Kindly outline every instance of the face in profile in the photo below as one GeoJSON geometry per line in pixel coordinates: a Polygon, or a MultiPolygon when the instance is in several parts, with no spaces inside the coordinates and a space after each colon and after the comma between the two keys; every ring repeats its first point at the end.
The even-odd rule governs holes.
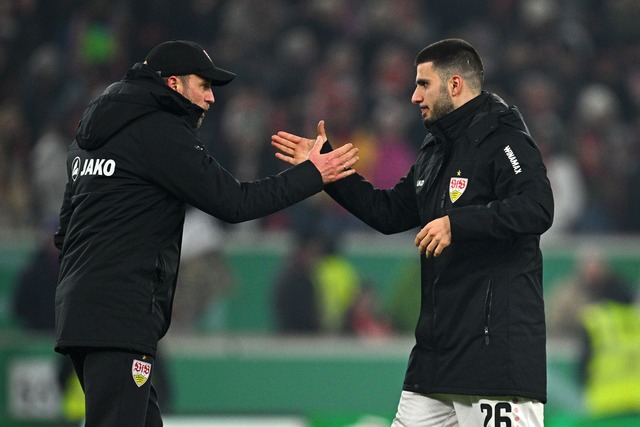
{"type": "Polygon", "coordinates": [[[204,118],[206,112],[215,101],[212,89],[211,82],[197,75],[192,74],[184,77],[178,78],[177,79],[175,90],[193,103],[205,110],[198,121],[197,126],[200,127],[204,118]]]}
{"type": "Polygon", "coordinates": [[[429,126],[439,119],[447,115],[455,109],[452,98],[448,90],[446,83],[440,77],[434,68],[432,62],[420,63],[416,68],[416,86],[412,98],[412,102],[420,107],[423,121],[425,126],[429,126]]]}

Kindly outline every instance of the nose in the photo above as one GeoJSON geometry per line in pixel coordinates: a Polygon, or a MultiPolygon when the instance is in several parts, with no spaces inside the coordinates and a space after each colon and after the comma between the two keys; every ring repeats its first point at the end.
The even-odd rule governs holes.
{"type": "Polygon", "coordinates": [[[416,86],[411,98],[411,102],[415,104],[419,104],[422,102],[423,98],[422,94],[420,92],[420,87],[418,86],[416,86]]]}
{"type": "Polygon", "coordinates": [[[209,104],[211,105],[215,102],[215,98],[212,89],[210,89],[206,91],[204,101],[209,104]]]}

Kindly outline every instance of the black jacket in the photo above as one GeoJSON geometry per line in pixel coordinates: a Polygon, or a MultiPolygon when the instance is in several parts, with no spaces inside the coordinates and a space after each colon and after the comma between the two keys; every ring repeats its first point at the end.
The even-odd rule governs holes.
{"type": "Polygon", "coordinates": [[[147,65],[137,64],[121,81],[113,84],[85,110],[74,141],[69,148],[67,165],[68,177],[55,244],[61,251],[61,271],[56,294],[56,350],[62,352],[73,346],[107,347],[125,349],[154,354],[159,340],[169,327],[180,254],[181,239],[186,203],[222,220],[233,223],[254,219],[275,212],[322,190],[321,175],[312,163],[307,161],[278,175],[251,182],[239,182],[211,157],[196,135],[196,124],[203,110],[166,86],[147,65]]]}
{"type": "Polygon", "coordinates": [[[388,234],[424,226],[433,219],[448,215],[451,223],[452,243],[438,258],[421,257],[421,311],[416,330],[416,344],[411,353],[403,389],[415,392],[527,397],[546,402],[545,320],[542,287],[542,260],[538,237],[551,226],[553,214],[553,197],[541,156],[516,108],[507,106],[498,96],[485,92],[436,122],[430,129],[415,164],[392,190],[376,189],[358,174],[327,186],[326,191],[343,206],[373,228],[388,234]],[[436,151],[442,154],[442,164],[438,161],[436,151]]]}

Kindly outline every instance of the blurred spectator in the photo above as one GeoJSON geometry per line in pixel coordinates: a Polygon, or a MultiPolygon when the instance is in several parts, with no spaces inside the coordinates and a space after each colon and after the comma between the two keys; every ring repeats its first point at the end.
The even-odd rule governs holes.
{"type": "Polygon", "coordinates": [[[189,208],[185,216],[180,266],[176,291],[173,304],[171,333],[175,334],[201,332],[212,326],[205,327],[205,318],[208,312],[220,302],[233,285],[233,277],[222,249],[223,245],[225,232],[214,218],[197,209],[189,208]]]}
{"type": "Polygon", "coordinates": [[[60,210],[61,200],[67,180],[66,168],[67,147],[69,143],[61,128],[52,123],[37,141],[30,153],[30,164],[32,187],[34,199],[34,207],[36,214],[36,221],[41,224],[57,219],[60,210]]]}
{"type": "Polygon", "coordinates": [[[361,286],[360,278],[355,268],[342,252],[336,237],[324,236],[323,252],[314,269],[314,279],[317,293],[320,304],[320,311],[321,327],[323,332],[335,334],[344,331],[346,318],[349,308],[353,306],[361,286]]]}
{"type": "Polygon", "coordinates": [[[635,305],[630,283],[612,269],[604,254],[591,246],[581,251],[574,273],[569,277],[555,284],[549,297],[548,328],[550,337],[575,339],[579,344],[578,371],[578,382],[583,387],[585,408],[590,415],[605,416],[640,413],[640,308],[635,305]]]}
{"type": "Polygon", "coordinates": [[[410,168],[413,164],[418,148],[411,145],[406,138],[410,116],[407,103],[402,103],[392,98],[386,98],[376,105],[372,116],[373,128],[375,132],[373,144],[373,158],[369,174],[371,182],[378,188],[391,188],[404,176],[408,174],[410,168]]]}
{"type": "Polygon", "coordinates": [[[49,334],[53,334],[55,326],[54,309],[54,299],[59,271],[59,252],[53,243],[52,233],[57,227],[57,222],[55,226],[50,225],[43,230],[39,243],[27,263],[19,274],[14,293],[13,310],[16,319],[20,321],[21,325],[28,330],[49,334]]]}
{"type": "Polygon", "coordinates": [[[0,225],[7,227],[25,227],[33,224],[30,206],[32,194],[29,187],[28,172],[28,161],[30,137],[24,116],[15,99],[5,99],[0,105],[0,201],[0,225]]]}
{"type": "Polygon", "coordinates": [[[558,240],[567,235],[574,233],[581,218],[586,204],[586,185],[582,173],[569,145],[565,141],[567,130],[561,114],[566,108],[566,94],[559,90],[557,79],[550,74],[535,70],[531,70],[523,73],[518,82],[516,92],[523,105],[522,112],[527,119],[527,124],[543,156],[554,197],[554,218],[552,227],[542,236],[543,240],[558,240]]]}
{"type": "Polygon", "coordinates": [[[559,280],[550,287],[554,290],[548,297],[547,324],[550,337],[560,337],[577,338],[582,335],[583,327],[582,317],[585,307],[593,303],[606,300],[618,301],[628,303],[633,300],[630,285],[623,277],[613,271],[608,261],[603,253],[593,246],[588,246],[580,250],[574,271],[569,276],[559,280]]]}
{"type": "MultiPolygon", "coordinates": [[[[38,245],[19,275],[13,299],[13,313],[21,328],[25,330],[50,336],[52,341],[55,329],[55,294],[59,271],[59,251],[54,245],[52,235],[58,224],[49,221],[43,229],[38,245]]],[[[56,358],[58,387],[56,394],[60,396],[60,409],[62,417],[68,421],[79,422],[84,416],[84,397],[78,380],[74,373],[71,361],[67,358],[56,358]]]]}
{"type": "Polygon", "coordinates": [[[578,225],[580,230],[586,232],[612,232],[623,229],[624,215],[628,198],[627,179],[634,162],[629,156],[633,139],[630,128],[622,119],[620,112],[620,100],[610,87],[600,84],[590,84],[581,90],[575,106],[575,150],[579,164],[587,185],[587,202],[581,220],[578,225]]]}
{"type": "Polygon", "coordinates": [[[360,337],[365,337],[376,338],[390,336],[394,331],[389,317],[384,311],[381,300],[376,288],[371,284],[363,283],[346,313],[345,318],[345,332],[360,337]]]}
{"type": "MultiPolygon", "coordinates": [[[[349,311],[355,306],[360,290],[360,278],[354,267],[346,257],[341,253],[336,240],[312,225],[308,225],[306,229],[298,231],[295,245],[286,259],[282,271],[275,282],[273,298],[277,330],[284,333],[314,333],[339,334],[348,331],[354,331],[348,321],[349,311]]],[[[369,304],[362,294],[364,304],[369,304]]]]}
{"type": "Polygon", "coordinates": [[[406,267],[402,269],[402,274],[399,275],[394,283],[392,283],[393,291],[390,299],[388,311],[391,318],[394,329],[400,333],[409,335],[413,335],[419,318],[421,302],[420,273],[421,275],[420,264],[412,260],[408,261],[406,267]]]}
{"type": "Polygon", "coordinates": [[[321,331],[320,318],[320,303],[317,293],[314,277],[315,266],[322,253],[322,239],[315,233],[299,233],[294,244],[291,248],[290,252],[285,259],[282,271],[278,275],[273,287],[273,302],[275,317],[276,332],[284,334],[315,334],[321,331]]]}
{"type": "Polygon", "coordinates": [[[584,389],[586,407],[589,414],[601,417],[634,414],[640,414],[640,308],[629,302],[628,298],[605,297],[586,306],[582,314],[582,319],[585,330],[585,338],[579,368],[584,389]]]}

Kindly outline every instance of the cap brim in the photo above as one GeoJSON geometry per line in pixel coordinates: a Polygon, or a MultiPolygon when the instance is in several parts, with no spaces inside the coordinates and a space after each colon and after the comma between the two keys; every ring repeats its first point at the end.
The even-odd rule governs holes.
{"type": "Polygon", "coordinates": [[[226,70],[220,68],[214,67],[214,68],[207,70],[203,72],[197,72],[193,73],[211,81],[212,86],[222,86],[227,84],[231,82],[236,76],[236,74],[226,70]]]}

